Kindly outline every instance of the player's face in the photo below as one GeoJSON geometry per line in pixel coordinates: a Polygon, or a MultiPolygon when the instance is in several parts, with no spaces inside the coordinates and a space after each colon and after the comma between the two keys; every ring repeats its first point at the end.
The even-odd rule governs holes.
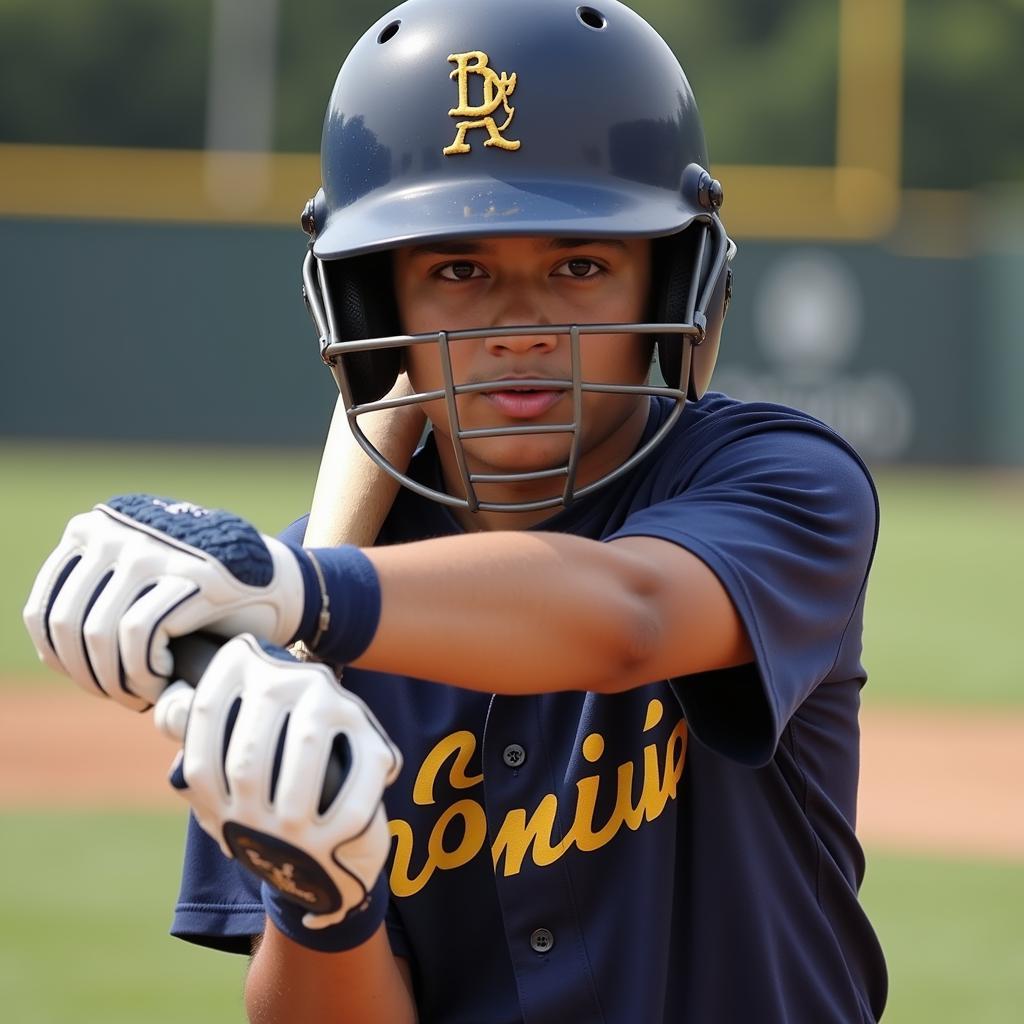
{"type": "MultiPolygon", "coordinates": [[[[650,288],[650,243],[646,240],[583,240],[533,237],[438,243],[401,249],[395,254],[395,286],[402,327],[409,333],[501,326],[548,324],[625,323],[645,320],[650,288]]],[[[458,410],[462,429],[573,422],[572,394],[564,390],[514,390],[515,378],[572,379],[569,335],[540,334],[451,342],[452,368],[456,385],[509,379],[508,389],[458,396],[458,410]]],[[[615,468],[636,449],[646,421],[648,398],[629,395],[585,393],[583,397],[582,441],[577,483],[581,486],[615,468]]],[[[565,463],[572,438],[566,432],[464,440],[463,446],[471,472],[523,472],[555,467],[565,463]]],[[[587,383],[642,384],[650,369],[651,339],[626,334],[582,336],[581,343],[582,378],[587,383]]],[[[438,345],[415,345],[406,350],[406,366],[416,390],[425,391],[444,387],[438,345]]],[[[480,498],[490,501],[527,500],[556,494],[561,482],[545,480],[480,488],[480,498]]],[[[444,401],[428,405],[448,486],[458,480],[444,401]]]]}

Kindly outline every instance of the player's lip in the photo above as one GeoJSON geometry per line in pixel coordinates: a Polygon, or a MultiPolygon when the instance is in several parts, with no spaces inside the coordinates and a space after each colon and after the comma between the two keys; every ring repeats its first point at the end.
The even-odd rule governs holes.
{"type": "Polygon", "coordinates": [[[483,397],[505,416],[515,419],[530,419],[544,414],[559,402],[568,393],[562,388],[537,388],[518,382],[543,380],[552,380],[552,376],[539,374],[512,374],[493,381],[495,387],[482,393],[483,397]]]}

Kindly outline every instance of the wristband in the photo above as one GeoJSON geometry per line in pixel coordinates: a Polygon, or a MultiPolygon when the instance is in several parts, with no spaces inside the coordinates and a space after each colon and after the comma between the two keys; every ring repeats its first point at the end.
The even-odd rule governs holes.
{"type": "Polygon", "coordinates": [[[287,898],[265,881],[261,886],[261,897],[267,917],[287,938],[304,947],[318,952],[335,953],[350,950],[368,941],[382,924],[386,917],[389,895],[386,873],[382,871],[362,907],[353,909],[343,921],[321,929],[309,929],[301,922],[307,911],[287,898]]]}
{"type": "Polygon", "coordinates": [[[381,601],[379,578],[372,563],[358,547],[347,545],[335,548],[304,549],[288,544],[300,564],[305,592],[305,606],[299,630],[290,642],[300,640],[320,659],[336,665],[349,664],[363,654],[373,640],[380,619],[381,601]]]}

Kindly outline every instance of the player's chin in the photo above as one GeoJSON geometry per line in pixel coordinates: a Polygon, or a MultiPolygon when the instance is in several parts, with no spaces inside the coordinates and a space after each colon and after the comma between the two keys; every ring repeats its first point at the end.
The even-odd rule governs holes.
{"type": "Polygon", "coordinates": [[[474,471],[484,474],[513,474],[541,472],[566,466],[569,458],[571,446],[571,434],[552,433],[468,439],[464,443],[467,459],[474,471]]]}

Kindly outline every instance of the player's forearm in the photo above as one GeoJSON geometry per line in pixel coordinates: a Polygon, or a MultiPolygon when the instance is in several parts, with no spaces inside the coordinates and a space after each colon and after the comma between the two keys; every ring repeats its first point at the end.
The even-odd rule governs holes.
{"type": "Polygon", "coordinates": [[[245,1002],[250,1024],[415,1024],[417,1016],[413,999],[391,952],[383,925],[365,944],[343,953],[320,953],[301,947],[284,936],[268,921],[267,930],[254,957],[246,979],[245,1002]]]}
{"type": "Polygon", "coordinates": [[[634,670],[647,659],[665,624],[657,621],[658,604],[651,592],[659,583],[643,562],[610,545],[563,534],[508,532],[446,538],[366,551],[381,577],[382,617],[374,641],[357,664],[363,667],[441,681],[473,689],[511,694],[570,689],[614,690],[633,677],[634,670]]]}

